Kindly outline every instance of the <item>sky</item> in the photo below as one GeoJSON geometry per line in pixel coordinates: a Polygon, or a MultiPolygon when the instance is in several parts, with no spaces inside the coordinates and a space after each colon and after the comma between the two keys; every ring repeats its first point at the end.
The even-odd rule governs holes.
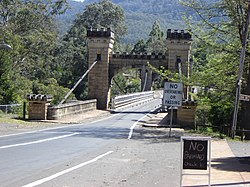
{"type": "Polygon", "coordinates": [[[83,2],[85,0],[73,0],[75,1],[79,1],[83,2]]]}

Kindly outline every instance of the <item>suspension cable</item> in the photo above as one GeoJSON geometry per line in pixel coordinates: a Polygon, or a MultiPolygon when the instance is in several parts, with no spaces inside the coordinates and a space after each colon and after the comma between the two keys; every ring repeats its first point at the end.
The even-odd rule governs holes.
{"type": "Polygon", "coordinates": [[[73,87],[66,95],[62,101],[57,105],[59,105],[63,104],[69,96],[75,89],[85,77],[96,64],[98,61],[97,60],[93,62],[93,63],[89,68],[82,76],[78,81],[73,87]]]}
{"type": "Polygon", "coordinates": [[[143,88],[142,91],[143,93],[145,91],[147,80],[148,72],[146,71],[145,75],[143,88]]]}
{"type": "Polygon", "coordinates": [[[120,86],[115,79],[116,78],[113,78],[113,82],[117,85],[118,89],[124,94],[126,94],[126,93],[120,86]]]}

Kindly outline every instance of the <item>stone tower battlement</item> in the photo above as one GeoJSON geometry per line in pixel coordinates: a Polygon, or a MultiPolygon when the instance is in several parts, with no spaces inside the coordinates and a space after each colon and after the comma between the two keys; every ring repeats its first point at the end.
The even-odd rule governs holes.
{"type": "Polygon", "coordinates": [[[110,37],[114,38],[114,34],[112,30],[109,28],[106,29],[104,28],[99,29],[101,30],[97,29],[93,29],[91,28],[87,30],[87,37],[110,37]]]}
{"type": "Polygon", "coordinates": [[[117,53],[113,53],[112,58],[128,59],[140,59],[144,60],[142,59],[153,60],[162,59],[166,59],[166,54],[159,53],[155,54],[157,53],[152,53],[142,54],[144,53],[138,54],[134,54],[136,53],[130,54],[125,52],[123,53],[115,52],[117,53]]]}
{"type": "Polygon", "coordinates": [[[167,37],[166,39],[182,40],[188,40],[192,41],[192,35],[190,33],[186,32],[183,30],[173,30],[173,31],[170,29],[168,29],[167,32],[167,37]]]}

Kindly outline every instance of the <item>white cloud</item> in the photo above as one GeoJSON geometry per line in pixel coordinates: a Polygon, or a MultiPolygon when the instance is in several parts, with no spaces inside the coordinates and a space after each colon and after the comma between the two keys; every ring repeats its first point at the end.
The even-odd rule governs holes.
{"type": "Polygon", "coordinates": [[[75,0],[73,1],[78,1],[83,2],[85,0],[75,0]]]}

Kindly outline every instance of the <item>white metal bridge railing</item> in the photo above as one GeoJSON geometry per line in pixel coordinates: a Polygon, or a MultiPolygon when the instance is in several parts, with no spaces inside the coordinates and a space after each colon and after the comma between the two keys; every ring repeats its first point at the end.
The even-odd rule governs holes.
{"type": "Polygon", "coordinates": [[[148,91],[146,92],[142,92],[130,94],[127,95],[117,96],[111,99],[111,109],[116,109],[124,107],[131,105],[133,105],[148,101],[153,99],[154,97],[154,91],[148,91]]]}

